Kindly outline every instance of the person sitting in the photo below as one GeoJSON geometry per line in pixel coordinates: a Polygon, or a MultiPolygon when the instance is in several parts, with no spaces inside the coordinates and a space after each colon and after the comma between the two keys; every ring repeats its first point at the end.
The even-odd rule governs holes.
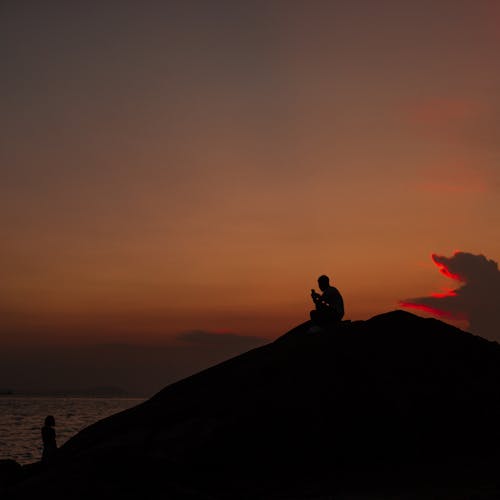
{"type": "Polygon", "coordinates": [[[330,285],[329,276],[323,275],[318,278],[318,286],[323,293],[321,294],[317,293],[314,289],[311,289],[311,296],[316,308],[310,312],[310,317],[313,323],[322,328],[330,326],[341,321],[344,315],[344,305],[342,296],[336,287],[330,285]]]}
{"type": "Polygon", "coordinates": [[[41,430],[42,440],[43,444],[42,461],[44,463],[51,463],[54,459],[57,453],[56,434],[54,427],[55,425],[55,420],[52,415],[48,415],[45,419],[44,425],[41,430]]]}

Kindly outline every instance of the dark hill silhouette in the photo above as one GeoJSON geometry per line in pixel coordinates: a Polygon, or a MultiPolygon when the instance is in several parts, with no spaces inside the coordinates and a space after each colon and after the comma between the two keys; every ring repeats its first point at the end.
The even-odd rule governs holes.
{"type": "Polygon", "coordinates": [[[156,498],[152,492],[159,487],[165,498],[312,498],[331,494],[348,499],[352,492],[397,492],[396,498],[405,498],[405,492],[422,491],[421,498],[431,497],[433,489],[447,490],[454,499],[462,498],[458,492],[482,491],[480,498],[498,498],[499,489],[491,482],[500,468],[500,346],[434,319],[426,319],[398,310],[363,321],[344,322],[334,331],[308,334],[309,322],[303,323],[273,342],[243,354],[169,386],[144,403],[89,426],[60,448],[60,463],[47,471],[35,465],[27,468],[26,479],[13,490],[13,498],[28,498],[43,491],[52,498],[156,498]]]}

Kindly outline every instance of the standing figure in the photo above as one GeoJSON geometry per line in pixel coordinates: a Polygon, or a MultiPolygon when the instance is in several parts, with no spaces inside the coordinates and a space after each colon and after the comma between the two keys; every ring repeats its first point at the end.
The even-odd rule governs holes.
{"type": "Polygon", "coordinates": [[[323,275],[318,278],[318,286],[323,293],[319,294],[313,289],[311,289],[311,296],[316,308],[316,309],[310,312],[311,321],[320,327],[326,327],[341,321],[344,315],[344,308],[343,299],[340,293],[336,287],[330,286],[329,276],[323,275]]]}
{"type": "Polygon", "coordinates": [[[42,440],[43,444],[42,461],[44,463],[49,463],[53,461],[57,452],[56,433],[54,428],[55,424],[55,420],[53,416],[49,414],[45,419],[44,425],[41,430],[42,440]]]}

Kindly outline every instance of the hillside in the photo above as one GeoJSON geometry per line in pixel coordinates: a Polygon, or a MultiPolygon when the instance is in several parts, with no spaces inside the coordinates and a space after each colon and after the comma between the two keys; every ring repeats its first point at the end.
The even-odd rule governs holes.
{"type": "Polygon", "coordinates": [[[156,498],[153,490],[160,488],[165,498],[310,498],[335,492],[339,497],[350,489],[373,492],[396,488],[400,499],[409,488],[481,489],[487,495],[496,488],[490,485],[492,471],[497,467],[500,441],[500,346],[433,319],[425,319],[403,311],[394,311],[363,321],[345,322],[334,331],[310,334],[308,321],[274,341],[169,386],[144,403],[92,425],[62,446],[60,463],[45,471],[33,466],[14,491],[13,498],[27,498],[35,492],[45,492],[53,498],[103,498],[118,495],[122,498],[156,498]]]}

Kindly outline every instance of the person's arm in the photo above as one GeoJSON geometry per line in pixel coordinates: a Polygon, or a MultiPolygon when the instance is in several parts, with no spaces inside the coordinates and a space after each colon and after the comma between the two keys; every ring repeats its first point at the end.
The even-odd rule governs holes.
{"type": "Polygon", "coordinates": [[[317,293],[314,289],[311,289],[311,296],[314,303],[317,304],[319,303],[321,299],[321,295],[317,293]]]}
{"type": "Polygon", "coordinates": [[[316,303],[322,307],[328,309],[333,310],[337,309],[338,300],[338,292],[334,292],[336,291],[331,289],[320,295],[322,296],[318,295],[318,300],[316,303]]]}
{"type": "Polygon", "coordinates": [[[321,305],[322,307],[330,309],[333,308],[333,304],[332,304],[329,302],[323,297],[318,295],[318,297],[315,303],[321,305]]]}

